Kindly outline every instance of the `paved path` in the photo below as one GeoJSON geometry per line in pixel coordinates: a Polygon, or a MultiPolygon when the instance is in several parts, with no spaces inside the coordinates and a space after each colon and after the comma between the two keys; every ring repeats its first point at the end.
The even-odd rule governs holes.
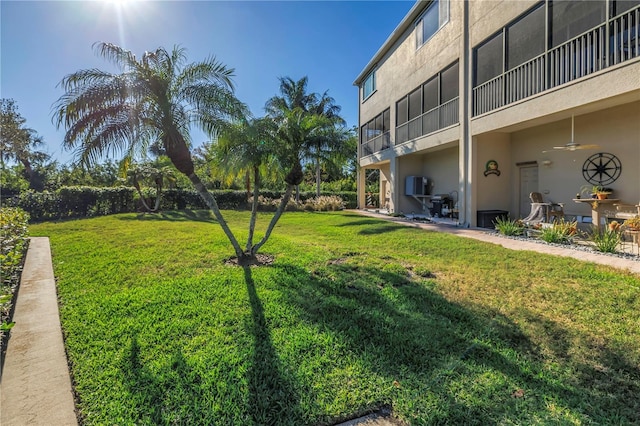
{"type": "Polygon", "coordinates": [[[0,426],[77,425],[70,377],[63,343],[49,241],[47,237],[32,237],[30,241],[17,297],[13,319],[15,325],[11,330],[0,382],[0,426]]]}
{"type": "Polygon", "coordinates": [[[484,241],[499,245],[514,250],[526,250],[566,257],[571,257],[583,261],[592,262],[600,264],[607,265],[620,269],[627,270],[636,274],[640,274],[640,261],[592,252],[587,252],[566,248],[551,245],[506,238],[488,233],[488,230],[483,228],[462,228],[450,225],[418,222],[412,221],[402,218],[361,210],[353,210],[353,211],[366,216],[374,217],[402,224],[408,226],[442,232],[446,232],[460,236],[484,241]]]}

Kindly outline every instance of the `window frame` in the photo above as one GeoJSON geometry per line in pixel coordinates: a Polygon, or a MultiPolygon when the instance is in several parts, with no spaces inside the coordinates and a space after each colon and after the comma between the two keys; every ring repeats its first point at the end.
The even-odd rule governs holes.
{"type": "Polygon", "coordinates": [[[364,80],[362,86],[362,100],[364,101],[374,94],[376,91],[376,71],[374,68],[367,76],[364,80]],[[368,93],[367,88],[370,81],[371,90],[368,93]]]}
{"type": "Polygon", "coordinates": [[[421,14],[414,26],[414,31],[416,38],[416,50],[423,46],[449,22],[450,18],[450,0],[432,0],[430,3],[421,14]],[[437,10],[437,15],[438,25],[436,29],[426,37],[424,33],[424,17],[435,10],[437,10]]]}

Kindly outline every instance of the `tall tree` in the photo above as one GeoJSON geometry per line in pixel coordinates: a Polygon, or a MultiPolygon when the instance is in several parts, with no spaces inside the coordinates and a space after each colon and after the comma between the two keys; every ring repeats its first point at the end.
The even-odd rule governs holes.
{"type": "Polygon", "coordinates": [[[274,154],[274,124],[272,120],[263,118],[261,119],[252,119],[238,123],[226,129],[220,136],[214,148],[213,153],[218,163],[229,172],[245,175],[247,194],[248,200],[252,195],[251,215],[245,252],[254,255],[258,252],[254,245],[253,241],[255,230],[260,190],[262,183],[261,176],[278,167],[273,167],[276,158],[274,154]]]}
{"type": "Polygon", "coordinates": [[[342,146],[348,136],[348,130],[344,129],[345,121],[340,115],[341,107],[335,104],[335,100],[326,91],[321,95],[317,93],[308,93],[308,77],[295,81],[289,77],[280,77],[280,96],[275,96],[268,100],[265,106],[267,114],[277,120],[282,120],[286,113],[298,109],[304,114],[317,116],[316,123],[317,129],[315,129],[313,137],[306,139],[300,146],[301,161],[311,161],[315,164],[316,176],[316,193],[320,196],[321,170],[322,162],[329,160],[334,153],[342,153],[342,146]]]}
{"type": "Polygon", "coordinates": [[[147,151],[154,143],[160,145],[177,170],[189,178],[196,190],[212,211],[239,258],[244,258],[245,254],[221,213],[215,199],[196,174],[189,146],[191,125],[196,125],[209,134],[219,132],[232,120],[243,117],[248,109],[234,96],[233,71],[212,57],[201,62],[186,64],[186,49],[175,47],[170,51],[161,47],[152,52],[145,52],[139,60],[129,51],[111,43],[98,43],[93,46],[98,54],[120,68],[118,73],[112,73],[96,69],[80,70],[63,78],[60,84],[65,92],[54,105],[54,120],[59,127],[65,126],[64,147],[74,149],[79,162],[91,163],[110,152],[131,155],[138,151],[147,151]]]}
{"type": "Polygon", "coordinates": [[[42,190],[44,185],[42,181],[42,176],[34,170],[33,163],[40,163],[50,158],[47,154],[36,149],[44,144],[43,139],[37,135],[36,131],[25,126],[26,119],[21,116],[13,99],[0,99],[0,164],[4,170],[6,162],[14,160],[20,163],[24,168],[24,176],[29,182],[30,189],[42,190]]]}

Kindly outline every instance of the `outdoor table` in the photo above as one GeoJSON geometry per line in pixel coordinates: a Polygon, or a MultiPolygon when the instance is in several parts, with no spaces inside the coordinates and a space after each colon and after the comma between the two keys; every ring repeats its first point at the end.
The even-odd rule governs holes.
{"type": "Polygon", "coordinates": [[[611,198],[604,199],[584,198],[579,199],[573,199],[574,202],[579,203],[589,203],[591,207],[592,211],[592,224],[595,225],[598,232],[602,232],[601,231],[602,226],[600,222],[601,216],[609,206],[620,201],[619,199],[609,199],[611,198]]]}

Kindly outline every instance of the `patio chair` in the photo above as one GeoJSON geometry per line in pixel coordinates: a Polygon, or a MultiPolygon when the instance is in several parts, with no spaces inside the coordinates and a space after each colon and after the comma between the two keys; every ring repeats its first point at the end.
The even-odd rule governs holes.
{"type": "Polygon", "coordinates": [[[557,218],[564,218],[564,203],[555,203],[549,201],[545,202],[541,193],[537,192],[531,192],[529,197],[532,203],[532,208],[535,203],[541,205],[544,212],[544,217],[546,222],[555,222],[557,218]]]}

